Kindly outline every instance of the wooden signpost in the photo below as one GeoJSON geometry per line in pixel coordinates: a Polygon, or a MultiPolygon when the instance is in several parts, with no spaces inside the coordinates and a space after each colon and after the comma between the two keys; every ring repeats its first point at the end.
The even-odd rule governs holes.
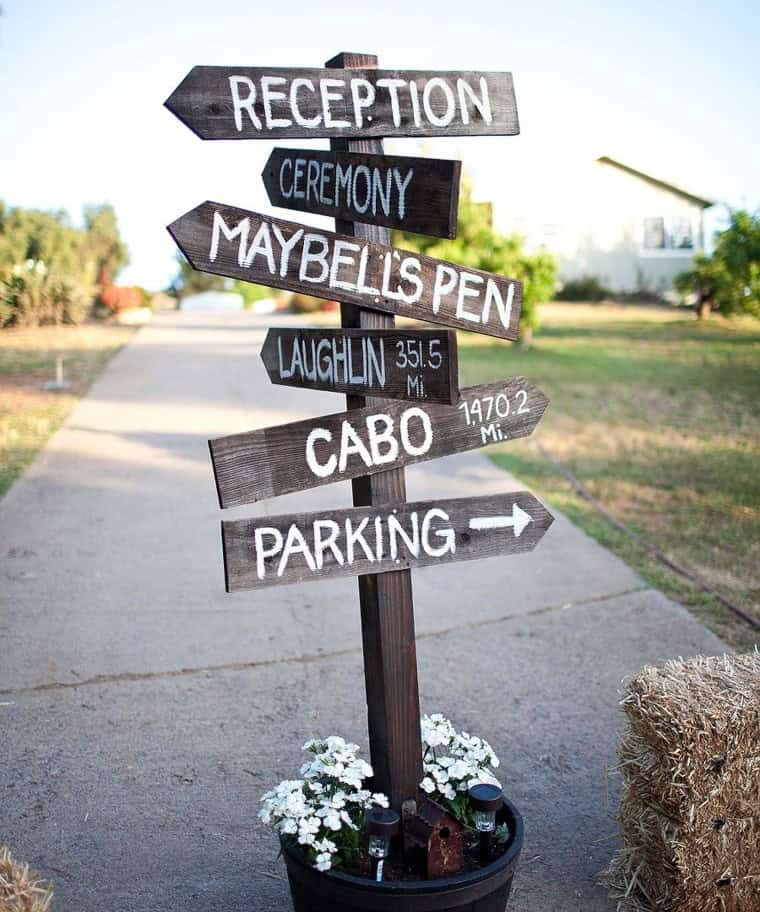
{"type": "Polygon", "coordinates": [[[211,440],[209,445],[221,508],[228,508],[277,496],[476,449],[488,444],[530,435],[548,406],[548,397],[522,377],[464,389],[457,405],[398,402],[386,402],[335,414],[276,426],[211,440]]]}
{"type": "Polygon", "coordinates": [[[373,788],[388,795],[393,809],[413,813],[422,773],[419,701],[410,567],[531,551],[549,528],[553,518],[529,492],[407,504],[403,466],[531,434],[549,402],[542,392],[521,377],[458,391],[455,333],[447,331],[395,329],[394,314],[513,340],[517,337],[522,294],[521,282],[391,247],[389,226],[453,238],[460,163],[383,155],[382,136],[515,135],[519,130],[511,73],[378,70],[375,56],[341,54],[319,69],[194,67],[165,104],[186,125],[204,139],[330,138],[330,152],[274,149],[262,175],[272,204],[336,217],[335,233],[208,201],[176,220],[168,229],[191,264],[199,270],[335,300],[341,303],[341,329],[271,329],[261,354],[273,383],[347,393],[347,411],[209,441],[220,504],[223,509],[350,478],[354,508],[222,522],[226,586],[231,591],[351,574],[358,575],[373,788]]]}
{"type": "Polygon", "coordinates": [[[482,135],[513,135],[519,132],[516,103],[511,73],[495,72],[453,72],[378,70],[373,68],[351,68],[350,72],[333,68],[314,69],[195,66],[165,102],[166,107],[202,139],[350,138],[482,135]]]}
{"type": "Polygon", "coordinates": [[[275,148],[261,174],[271,205],[299,211],[317,213],[341,219],[365,222],[445,238],[455,238],[461,164],[457,161],[312,150],[275,148]]]}
{"type": "Polygon", "coordinates": [[[554,520],[547,510],[527,491],[512,494],[350,509],[222,522],[222,531],[226,586],[228,592],[339,576],[383,573],[407,568],[528,552],[535,547],[554,520]]]}
{"type": "Polygon", "coordinates": [[[522,289],[519,281],[398,249],[360,237],[334,233],[270,217],[208,200],[186,213],[167,228],[192,266],[199,270],[387,312],[508,339],[517,339],[522,289]]]}
{"type": "Polygon", "coordinates": [[[421,400],[454,404],[459,396],[456,336],[451,330],[413,330],[309,329],[273,328],[268,331],[261,353],[269,378],[274,384],[339,392],[354,395],[366,395],[409,400],[421,400]]]}

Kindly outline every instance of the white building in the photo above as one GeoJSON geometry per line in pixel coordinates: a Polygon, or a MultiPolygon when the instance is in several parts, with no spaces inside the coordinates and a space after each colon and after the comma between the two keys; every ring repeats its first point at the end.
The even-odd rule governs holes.
{"type": "Polygon", "coordinates": [[[604,156],[573,169],[572,173],[557,171],[546,176],[541,189],[527,205],[513,205],[510,211],[494,212],[495,227],[506,232],[516,232],[526,237],[528,250],[543,248],[560,256],[560,281],[594,275],[606,287],[618,292],[648,291],[664,294],[671,290],[673,277],[691,267],[694,255],[705,248],[704,211],[715,203],[608,157],[604,156]]]}

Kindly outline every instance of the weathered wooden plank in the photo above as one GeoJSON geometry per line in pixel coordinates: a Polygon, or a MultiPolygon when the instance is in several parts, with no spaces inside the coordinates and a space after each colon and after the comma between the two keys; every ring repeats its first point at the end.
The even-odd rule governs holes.
{"type": "Polygon", "coordinates": [[[347,220],[373,224],[439,237],[454,238],[456,233],[461,162],[449,160],[314,150],[274,148],[262,172],[262,177],[271,205],[293,210],[316,213],[347,220]]]}
{"type": "Polygon", "coordinates": [[[222,522],[226,587],[229,592],[348,575],[376,574],[404,569],[528,552],[534,549],[553,521],[552,515],[531,493],[523,492],[469,498],[375,506],[222,522]]]}
{"type": "Polygon", "coordinates": [[[456,332],[449,330],[386,330],[270,328],[260,354],[270,379],[275,384],[358,395],[453,404],[458,400],[458,381],[456,332]]]}
{"type": "Polygon", "coordinates": [[[531,434],[541,418],[550,400],[523,377],[463,389],[458,405],[383,402],[345,412],[211,440],[209,444],[221,508],[226,508],[428,460],[531,434]]]}
{"type": "Polygon", "coordinates": [[[176,220],[167,229],[195,269],[387,312],[508,339],[517,339],[522,294],[521,282],[362,239],[284,221],[223,204],[206,201],[176,220]]]}
{"type": "Polygon", "coordinates": [[[354,69],[349,72],[331,69],[194,66],[165,102],[166,107],[202,139],[271,139],[275,138],[459,136],[472,135],[514,135],[520,133],[512,75],[506,72],[456,71],[451,72],[354,69]]]}

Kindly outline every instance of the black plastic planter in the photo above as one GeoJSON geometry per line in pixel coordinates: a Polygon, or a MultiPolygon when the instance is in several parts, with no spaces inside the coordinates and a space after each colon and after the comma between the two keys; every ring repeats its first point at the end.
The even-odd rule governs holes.
{"type": "Polygon", "coordinates": [[[508,824],[511,836],[505,852],[490,864],[475,871],[435,880],[373,882],[369,879],[345,874],[337,871],[318,872],[295,846],[282,842],[295,912],[407,912],[505,912],[523,841],[523,821],[517,809],[506,798],[499,819],[508,824]]]}

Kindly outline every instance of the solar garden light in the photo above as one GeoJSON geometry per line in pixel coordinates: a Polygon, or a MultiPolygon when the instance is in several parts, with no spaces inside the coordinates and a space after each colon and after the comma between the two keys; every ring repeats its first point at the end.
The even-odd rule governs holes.
{"type": "Polygon", "coordinates": [[[398,833],[400,826],[399,814],[392,810],[381,808],[372,808],[365,818],[365,825],[369,836],[368,845],[368,854],[377,864],[375,880],[378,882],[382,880],[384,862],[389,855],[391,838],[398,833]]]}
{"type": "Polygon", "coordinates": [[[481,863],[487,863],[490,859],[492,842],[496,827],[496,814],[503,804],[503,790],[498,786],[485,783],[480,783],[471,787],[468,792],[469,799],[475,813],[475,826],[480,835],[480,853],[481,863]]]}

